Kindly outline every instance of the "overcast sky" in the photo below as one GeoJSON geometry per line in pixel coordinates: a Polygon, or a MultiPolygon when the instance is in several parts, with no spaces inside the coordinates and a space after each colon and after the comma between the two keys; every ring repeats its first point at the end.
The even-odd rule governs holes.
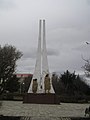
{"type": "Polygon", "coordinates": [[[87,46],[86,41],[90,43],[90,0],[0,0],[0,44],[3,45],[7,44],[12,45],[13,45],[18,49],[23,52],[23,57],[18,62],[17,72],[29,73],[33,73],[35,65],[36,58],[36,54],[38,42],[38,33],[39,19],[45,19],[46,21],[46,41],[47,45],[48,61],[50,72],[56,71],[60,72],[61,71],[69,70],[73,72],[74,70],[79,73],[84,70],[81,68],[84,64],[84,62],[81,57],[82,54],[84,58],[90,58],[90,47],[89,43],[87,46]]]}

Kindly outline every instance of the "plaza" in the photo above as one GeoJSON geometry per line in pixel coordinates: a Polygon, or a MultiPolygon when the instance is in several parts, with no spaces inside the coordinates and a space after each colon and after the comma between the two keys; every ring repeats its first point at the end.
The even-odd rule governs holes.
{"type": "Polygon", "coordinates": [[[85,108],[89,106],[89,104],[77,104],[73,103],[75,104],[69,103],[62,103],[59,105],[53,105],[47,104],[49,105],[43,104],[23,104],[23,102],[21,101],[2,101],[2,106],[0,108],[0,115],[9,116],[29,116],[33,118],[34,117],[45,117],[43,118],[47,117],[51,117],[55,118],[62,117],[84,117],[84,114],[85,108]]]}

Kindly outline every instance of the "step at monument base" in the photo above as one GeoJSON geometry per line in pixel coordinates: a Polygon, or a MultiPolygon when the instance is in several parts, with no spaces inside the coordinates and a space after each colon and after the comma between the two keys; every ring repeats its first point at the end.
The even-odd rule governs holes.
{"type": "Polygon", "coordinates": [[[47,94],[43,93],[39,93],[41,94],[37,93],[39,94],[28,93],[24,95],[23,98],[23,103],[37,104],[60,104],[60,100],[58,96],[56,94],[50,93],[45,93],[47,94]]]}

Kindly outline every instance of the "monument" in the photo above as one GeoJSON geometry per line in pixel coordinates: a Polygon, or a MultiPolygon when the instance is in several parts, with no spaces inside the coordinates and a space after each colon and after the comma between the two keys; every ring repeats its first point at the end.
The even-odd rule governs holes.
{"type": "Polygon", "coordinates": [[[47,104],[59,104],[59,100],[53,89],[52,82],[49,71],[47,56],[46,41],[45,25],[45,20],[40,20],[39,23],[39,30],[38,45],[36,60],[35,68],[32,80],[27,94],[25,94],[23,101],[25,103],[37,103],[42,104],[40,103],[47,104]]]}

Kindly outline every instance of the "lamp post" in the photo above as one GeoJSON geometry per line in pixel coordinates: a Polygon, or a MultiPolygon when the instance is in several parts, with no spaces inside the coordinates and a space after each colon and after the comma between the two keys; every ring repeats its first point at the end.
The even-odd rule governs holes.
{"type": "Polygon", "coordinates": [[[23,81],[22,86],[22,91],[24,94],[25,90],[25,85],[24,87],[25,83],[23,81]]]}
{"type": "Polygon", "coordinates": [[[21,85],[22,83],[20,81],[20,95],[21,93],[21,85]]]}
{"type": "Polygon", "coordinates": [[[20,81],[20,95],[22,92],[22,88],[24,84],[23,80],[24,82],[24,78],[22,74],[21,76],[20,81]]]}

